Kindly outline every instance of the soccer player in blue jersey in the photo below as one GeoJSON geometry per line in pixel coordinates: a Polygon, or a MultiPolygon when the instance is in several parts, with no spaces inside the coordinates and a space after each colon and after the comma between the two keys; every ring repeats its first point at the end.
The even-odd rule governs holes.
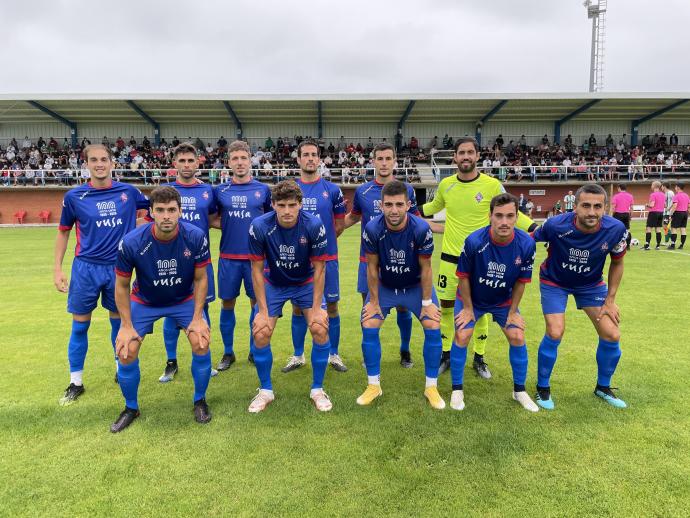
{"type": "Polygon", "coordinates": [[[137,209],[148,209],[148,200],[139,190],[130,185],[112,181],[111,172],[114,166],[110,149],[100,144],[87,145],[83,150],[86,166],[90,172],[91,181],[72,189],[65,195],[55,248],[54,283],[58,291],[68,293],[67,311],[72,314],[72,328],[68,346],[68,356],[70,372],[70,383],[59,403],[65,405],[73,403],[84,393],[83,370],[88,347],[88,330],[90,326],[92,312],[96,307],[100,296],[102,306],[110,312],[111,340],[114,349],[116,335],[120,326],[120,317],[115,303],[114,292],[115,275],[114,270],[118,244],[124,235],[135,228],[137,209]],[[70,282],[62,270],[62,265],[72,227],[76,228],[76,246],[70,282]]]}
{"type": "MultiPolygon", "coordinates": [[[[177,171],[177,180],[169,185],[177,190],[181,197],[181,209],[180,220],[188,222],[203,231],[210,243],[209,228],[209,216],[216,213],[216,204],[214,190],[211,186],[200,181],[196,176],[199,164],[196,148],[190,143],[182,143],[173,149],[173,166],[177,171]]],[[[164,342],[167,354],[167,359],[163,374],[158,380],[163,383],[172,381],[178,371],[177,352],[177,347],[180,330],[173,318],[165,317],[163,324],[163,332],[164,342]]],[[[204,309],[205,320],[211,325],[207,305],[215,299],[215,288],[213,268],[211,262],[207,265],[208,283],[208,292],[204,309]]],[[[216,370],[212,370],[212,376],[217,374],[216,370]]]]}
{"type": "Polygon", "coordinates": [[[313,339],[311,358],[313,377],[310,397],[318,411],[330,411],[333,405],[323,388],[323,382],[328,362],[330,347],[328,328],[329,324],[327,312],[321,308],[325,282],[325,262],[329,254],[326,228],[321,220],[302,209],[302,190],[293,180],[285,180],[276,185],[272,192],[272,205],[274,210],[254,220],[249,230],[252,267],[252,280],[257,303],[257,312],[254,318],[253,329],[255,343],[254,358],[261,387],[249,406],[249,413],[262,412],[274,399],[271,379],[272,355],[270,340],[285,302],[290,301],[302,310],[313,339]]]}
{"type": "Polygon", "coordinates": [[[512,397],[527,410],[537,412],[538,408],[528,395],[525,386],[528,363],[528,356],[524,333],[525,322],[519,312],[519,304],[524,293],[526,283],[531,282],[533,264],[536,246],[529,234],[515,227],[518,216],[519,202],[514,195],[504,193],[492,197],[490,204],[490,225],[469,234],[461,251],[456,274],[459,280],[454,311],[456,330],[450,353],[450,367],[452,383],[451,409],[464,410],[464,371],[467,354],[467,346],[472,336],[476,322],[484,315],[491,315],[501,328],[509,343],[509,359],[513,374],[513,388],[512,397]]]}
{"type": "MultiPolygon", "coordinates": [[[[318,143],[312,140],[303,140],[298,146],[297,151],[301,177],[296,181],[303,193],[303,210],[320,218],[326,230],[327,246],[325,257],[325,283],[324,294],[329,321],[329,333],[331,346],[328,363],[338,372],[346,372],[347,368],[339,355],[340,327],[340,318],[338,308],[338,302],[340,297],[337,237],[344,231],[345,203],[341,189],[334,184],[322,178],[318,171],[320,153],[318,143]]],[[[304,344],[307,327],[305,317],[298,306],[293,305],[292,334],[294,352],[282,371],[289,372],[304,365],[304,344]]]]}
{"type": "Polygon", "coordinates": [[[220,316],[220,330],[224,347],[224,354],[216,368],[220,371],[227,370],[236,360],[234,349],[234,332],[236,324],[235,306],[243,282],[246,296],[250,299],[251,310],[249,322],[250,336],[250,345],[249,360],[252,361],[252,345],[251,328],[255,312],[256,300],[252,284],[249,242],[249,230],[252,220],[272,210],[270,187],[251,178],[251,153],[248,145],[241,141],[234,141],[228,148],[228,165],[233,173],[230,183],[221,184],[214,189],[218,211],[218,225],[221,229],[220,255],[218,271],[218,294],[222,301],[220,316]]]}
{"type": "Polygon", "coordinates": [[[138,355],[144,336],[152,333],[155,322],[161,318],[172,318],[178,327],[184,329],[192,349],[191,370],[194,382],[194,414],[196,422],[207,423],[212,417],[205,399],[211,372],[210,331],[203,312],[208,292],[207,266],[210,261],[208,239],[203,231],[190,223],[179,221],[181,216],[181,197],[177,190],[169,186],[161,186],[150,192],[151,212],[154,222],[140,227],[126,235],[121,241],[115,269],[117,275],[115,297],[122,322],[116,340],[119,384],[125,401],[125,408],[110,428],[113,433],[123,431],[139,416],[138,393],[140,374],[138,355]],[[136,270],[136,279],[130,293],[130,280],[136,270]]]}
{"type": "Polygon", "coordinates": [[[621,356],[619,323],[620,315],[615,299],[623,274],[623,257],[626,251],[627,231],[623,223],[605,214],[607,199],[606,191],[598,184],[586,184],[576,191],[575,213],[569,213],[550,218],[534,232],[534,240],[548,243],[548,256],[540,268],[540,282],[541,300],[546,326],[546,331],[539,348],[538,359],[537,402],[541,407],[550,410],[554,408],[554,402],[551,397],[550,378],[557,356],[557,351],[565,330],[565,312],[569,295],[573,295],[578,309],[582,309],[590,319],[599,336],[596,358],[598,369],[597,383],[594,394],[616,408],[625,408],[626,404],[611,391],[610,382],[621,356]],[[602,274],[606,259],[610,254],[611,258],[608,274],[608,289],[602,274]]]}
{"type": "MultiPolygon", "coordinates": [[[[354,195],[352,209],[345,217],[344,224],[345,229],[361,221],[363,230],[367,223],[382,213],[381,206],[381,193],[384,186],[395,179],[396,157],[395,147],[385,141],[376,145],[373,150],[375,177],[372,181],[366,182],[357,188],[354,195]]],[[[413,364],[410,351],[410,342],[412,330],[412,313],[401,306],[397,306],[396,311],[396,318],[400,333],[400,363],[405,368],[411,368],[413,364]]],[[[366,257],[364,249],[364,244],[362,241],[360,248],[357,291],[362,295],[363,304],[368,291],[366,257]]],[[[408,213],[419,216],[414,188],[406,183],[410,206],[408,213]]],[[[432,232],[443,233],[444,225],[428,220],[432,232]]]]}
{"type": "Polygon", "coordinates": [[[424,395],[434,409],[445,409],[445,403],[438,392],[437,379],[442,348],[440,326],[440,312],[433,286],[431,259],[433,251],[433,235],[428,223],[421,218],[408,213],[411,205],[407,186],[402,182],[394,180],[384,186],[381,193],[381,213],[366,224],[362,236],[365,251],[367,255],[367,275],[368,289],[362,313],[362,348],[368,380],[367,389],[356,399],[359,405],[369,405],[383,393],[380,384],[381,353],[380,330],[386,317],[393,307],[402,307],[414,314],[420,321],[424,329],[424,340],[423,353],[425,366],[426,382],[424,395]]]}

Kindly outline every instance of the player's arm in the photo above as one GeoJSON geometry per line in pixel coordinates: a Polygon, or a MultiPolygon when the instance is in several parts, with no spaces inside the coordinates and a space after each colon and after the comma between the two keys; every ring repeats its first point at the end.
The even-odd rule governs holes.
{"type": "Polygon", "coordinates": [[[669,216],[673,216],[677,208],[677,202],[673,202],[669,210],[669,216]]]}
{"type": "Polygon", "coordinates": [[[55,247],[54,279],[54,284],[57,290],[64,293],[68,292],[68,281],[67,277],[62,270],[62,265],[68,244],[70,233],[70,229],[59,229],[56,240],[55,247]]]}
{"type": "Polygon", "coordinates": [[[443,223],[436,222],[430,219],[426,221],[429,225],[429,226],[433,233],[439,234],[443,234],[445,230],[445,224],[443,223]]]}
{"type": "Polygon", "coordinates": [[[524,320],[518,311],[519,305],[525,290],[526,282],[522,280],[518,279],[514,285],[512,291],[512,296],[511,305],[508,312],[508,316],[506,320],[506,329],[509,325],[513,325],[523,330],[525,329],[525,324],[524,320]]]}
{"type": "Polygon", "coordinates": [[[116,338],[115,349],[116,355],[120,358],[127,359],[129,351],[128,345],[133,341],[141,341],[142,339],[133,327],[131,316],[130,295],[130,288],[131,274],[125,275],[117,273],[115,281],[115,287],[114,291],[116,307],[120,316],[121,324],[116,338]]]}
{"type": "Polygon", "coordinates": [[[458,288],[462,297],[463,308],[459,314],[455,317],[455,324],[458,330],[462,329],[470,322],[475,320],[471,292],[470,280],[468,276],[459,276],[458,288]]]}
{"type": "Polygon", "coordinates": [[[529,233],[533,232],[539,225],[526,215],[518,210],[518,217],[516,223],[516,227],[529,233]]]}
{"type": "Polygon", "coordinates": [[[420,320],[423,320],[425,316],[434,321],[439,322],[441,318],[440,309],[434,304],[432,299],[433,287],[433,276],[431,262],[431,256],[419,254],[418,258],[421,274],[422,300],[422,308],[420,314],[420,320]]]}
{"type": "Polygon", "coordinates": [[[325,328],[328,328],[328,314],[321,306],[323,297],[325,282],[325,261],[312,258],[313,270],[313,298],[312,307],[310,313],[310,319],[309,326],[311,330],[314,325],[319,325],[325,328]]]}
{"type": "Polygon", "coordinates": [[[361,214],[355,214],[351,211],[352,212],[347,213],[343,221],[344,226],[343,230],[349,228],[354,225],[361,221],[361,214]]]}
{"type": "Polygon", "coordinates": [[[252,259],[251,264],[251,269],[252,283],[258,310],[255,316],[253,327],[253,332],[256,333],[265,327],[271,328],[271,322],[268,314],[268,310],[265,287],[264,272],[264,261],[263,258],[259,260],[252,259]]]}
{"type": "Polygon", "coordinates": [[[199,344],[202,350],[208,348],[210,340],[210,329],[203,316],[203,310],[206,302],[206,298],[208,290],[208,276],[206,266],[206,262],[201,266],[196,265],[194,273],[194,289],[193,287],[194,313],[192,319],[186,331],[188,335],[192,333],[197,333],[200,339],[199,344]]]}
{"type": "Polygon", "coordinates": [[[608,274],[608,293],[603,305],[601,307],[597,316],[597,321],[601,320],[604,316],[608,316],[617,327],[620,322],[620,315],[618,306],[615,302],[615,298],[623,276],[624,267],[623,256],[616,258],[612,257],[608,274]]]}
{"type": "Polygon", "coordinates": [[[338,237],[342,234],[346,227],[345,226],[345,217],[336,217],[334,220],[334,226],[336,237],[338,237]]]}
{"type": "Polygon", "coordinates": [[[362,320],[367,320],[377,315],[382,316],[379,300],[379,255],[375,253],[369,253],[368,250],[366,254],[367,260],[367,284],[368,288],[369,302],[364,306],[363,311],[362,320]]]}
{"type": "Polygon", "coordinates": [[[212,228],[218,229],[222,229],[221,224],[221,218],[220,213],[217,212],[209,216],[209,227],[212,228]]]}
{"type": "Polygon", "coordinates": [[[437,190],[433,200],[419,207],[420,213],[422,217],[429,218],[433,215],[439,212],[445,208],[445,200],[443,196],[443,186],[439,184],[439,186],[437,190]]]}

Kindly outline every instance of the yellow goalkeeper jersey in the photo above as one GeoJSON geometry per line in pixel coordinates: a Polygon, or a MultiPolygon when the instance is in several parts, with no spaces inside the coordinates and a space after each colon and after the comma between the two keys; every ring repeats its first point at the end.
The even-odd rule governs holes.
{"type": "MultiPolygon", "coordinates": [[[[492,198],[506,191],[496,178],[480,173],[474,179],[467,181],[460,180],[456,174],[445,178],[439,183],[434,199],[422,206],[423,214],[428,217],[446,208],[446,221],[442,244],[442,253],[458,256],[466,238],[472,232],[489,225],[490,203],[492,198]]],[[[519,211],[516,227],[526,231],[533,224],[532,220],[519,211]]]]}

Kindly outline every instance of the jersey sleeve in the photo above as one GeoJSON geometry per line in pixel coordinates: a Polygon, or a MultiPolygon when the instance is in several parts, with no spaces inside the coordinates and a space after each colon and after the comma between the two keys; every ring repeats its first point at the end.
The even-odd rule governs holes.
{"type": "Polygon", "coordinates": [[[518,282],[528,283],[532,281],[533,267],[536,254],[536,242],[530,239],[525,242],[523,247],[522,262],[520,266],[520,272],[518,278],[518,282]]]}
{"type": "Polygon", "coordinates": [[[423,225],[420,226],[416,233],[416,248],[419,255],[428,256],[432,256],[434,248],[433,234],[428,224],[422,220],[423,225]]]}
{"type": "Polygon", "coordinates": [[[611,248],[610,255],[613,260],[618,260],[622,258],[625,254],[627,250],[627,244],[628,230],[621,224],[622,230],[618,232],[615,241],[617,244],[611,248]]]}
{"type": "Polygon", "coordinates": [[[378,254],[378,250],[377,246],[378,236],[374,225],[368,223],[364,228],[362,232],[362,242],[365,253],[374,255],[378,254]]]}
{"type": "Polygon", "coordinates": [[[118,253],[115,266],[115,273],[119,276],[128,278],[132,276],[132,272],[134,269],[134,263],[133,258],[135,254],[133,254],[129,246],[125,242],[123,238],[118,245],[118,253]]]}
{"type": "Polygon", "coordinates": [[[526,232],[530,232],[536,224],[533,220],[523,213],[518,210],[518,215],[516,223],[516,227],[526,232]]]}
{"type": "Polygon", "coordinates": [[[360,200],[361,192],[361,187],[358,187],[356,191],[355,192],[353,199],[352,214],[359,215],[361,215],[362,211],[362,205],[360,200]]]}
{"type": "Polygon", "coordinates": [[[196,239],[196,250],[194,256],[195,268],[202,268],[207,266],[211,261],[208,239],[205,234],[196,239]]]}
{"type": "Polygon", "coordinates": [[[216,214],[218,211],[217,203],[216,198],[216,192],[214,188],[210,187],[207,192],[209,193],[209,195],[208,214],[211,215],[216,214]]]}
{"type": "Polygon", "coordinates": [[[311,240],[310,258],[313,260],[324,261],[327,255],[326,250],[328,240],[327,240],[325,227],[319,220],[313,224],[310,230],[311,240]]]}
{"type": "Polygon", "coordinates": [[[422,212],[425,217],[427,217],[437,213],[442,210],[445,206],[445,201],[443,193],[445,188],[442,181],[441,182],[432,201],[427,203],[422,206],[422,212]]]}
{"type": "Polygon", "coordinates": [[[332,187],[331,197],[333,205],[333,214],[336,219],[340,218],[344,218],[346,210],[346,206],[344,197],[340,188],[334,185],[332,187]]]}
{"type": "Polygon", "coordinates": [[[468,237],[465,241],[459,257],[458,264],[456,271],[457,277],[462,278],[469,278],[472,272],[471,267],[471,261],[470,257],[473,256],[473,251],[472,240],[468,237]]]}
{"type": "Polygon", "coordinates": [[[271,201],[272,201],[272,197],[270,188],[264,184],[264,196],[263,207],[264,213],[267,213],[272,211],[273,209],[271,201]]]}
{"type": "Polygon", "coordinates": [[[73,226],[76,219],[76,215],[71,200],[71,196],[65,195],[63,200],[62,209],[59,226],[59,230],[71,230],[73,226]]]}
{"type": "Polygon", "coordinates": [[[259,226],[254,222],[252,222],[249,228],[249,259],[253,261],[262,261],[265,257],[265,238],[259,226]]]}
{"type": "Polygon", "coordinates": [[[408,184],[408,195],[410,203],[410,207],[407,211],[411,214],[419,216],[420,212],[417,205],[416,194],[414,188],[408,184]]]}
{"type": "Polygon", "coordinates": [[[150,207],[150,202],[148,197],[142,193],[138,188],[132,187],[134,192],[136,208],[139,210],[148,210],[150,207]]]}
{"type": "Polygon", "coordinates": [[[545,242],[549,241],[551,224],[550,225],[549,220],[547,220],[533,232],[532,237],[537,242],[545,242]]]}

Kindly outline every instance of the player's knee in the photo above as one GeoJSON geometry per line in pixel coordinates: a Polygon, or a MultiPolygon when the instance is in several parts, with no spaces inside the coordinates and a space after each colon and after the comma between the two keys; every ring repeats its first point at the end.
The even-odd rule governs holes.
{"type": "Polygon", "coordinates": [[[524,331],[518,328],[510,328],[506,330],[506,335],[511,346],[519,346],[525,344],[524,331]]]}
{"type": "Polygon", "coordinates": [[[263,330],[253,333],[254,341],[256,347],[261,348],[266,347],[270,342],[271,336],[271,332],[264,330],[263,330]]]}
{"type": "Polygon", "coordinates": [[[363,320],[361,323],[362,327],[368,329],[377,329],[381,327],[383,322],[381,319],[377,318],[370,318],[366,320],[363,320]]]}
{"type": "Polygon", "coordinates": [[[428,330],[436,330],[440,328],[440,323],[433,320],[427,318],[427,319],[422,320],[421,322],[423,329],[428,330]]]}
{"type": "Polygon", "coordinates": [[[473,330],[462,329],[455,332],[455,344],[461,347],[466,347],[473,333],[473,330]]]}
{"type": "Polygon", "coordinates": [[[548,324],[546,329],[546,333],[551,339],[560,341],[564,334],[565,328],[564,324],[559,323],[557,324],[548,324]]]}
{"type": "Polygon", "coordinates": [[[612,325],[610,328],[602,329],[600,333],[601,338],[610,342],[619,342],[621,337],[620,330],[616,327],[612,325]]]}
{"type": "Polygon", "coordinates": [[[315,326],[311,331],[312,337],[315,343],[323,344],[326,343],[329,339],[327,330],[321,326],[315,326]]]}
{"type": "Polygon", "coordinates": [[[231,310],[235,308],[236,300],[237,299],[223,299],[222,301],[222,305],[223,309],[227,310],[231,310]]]}

